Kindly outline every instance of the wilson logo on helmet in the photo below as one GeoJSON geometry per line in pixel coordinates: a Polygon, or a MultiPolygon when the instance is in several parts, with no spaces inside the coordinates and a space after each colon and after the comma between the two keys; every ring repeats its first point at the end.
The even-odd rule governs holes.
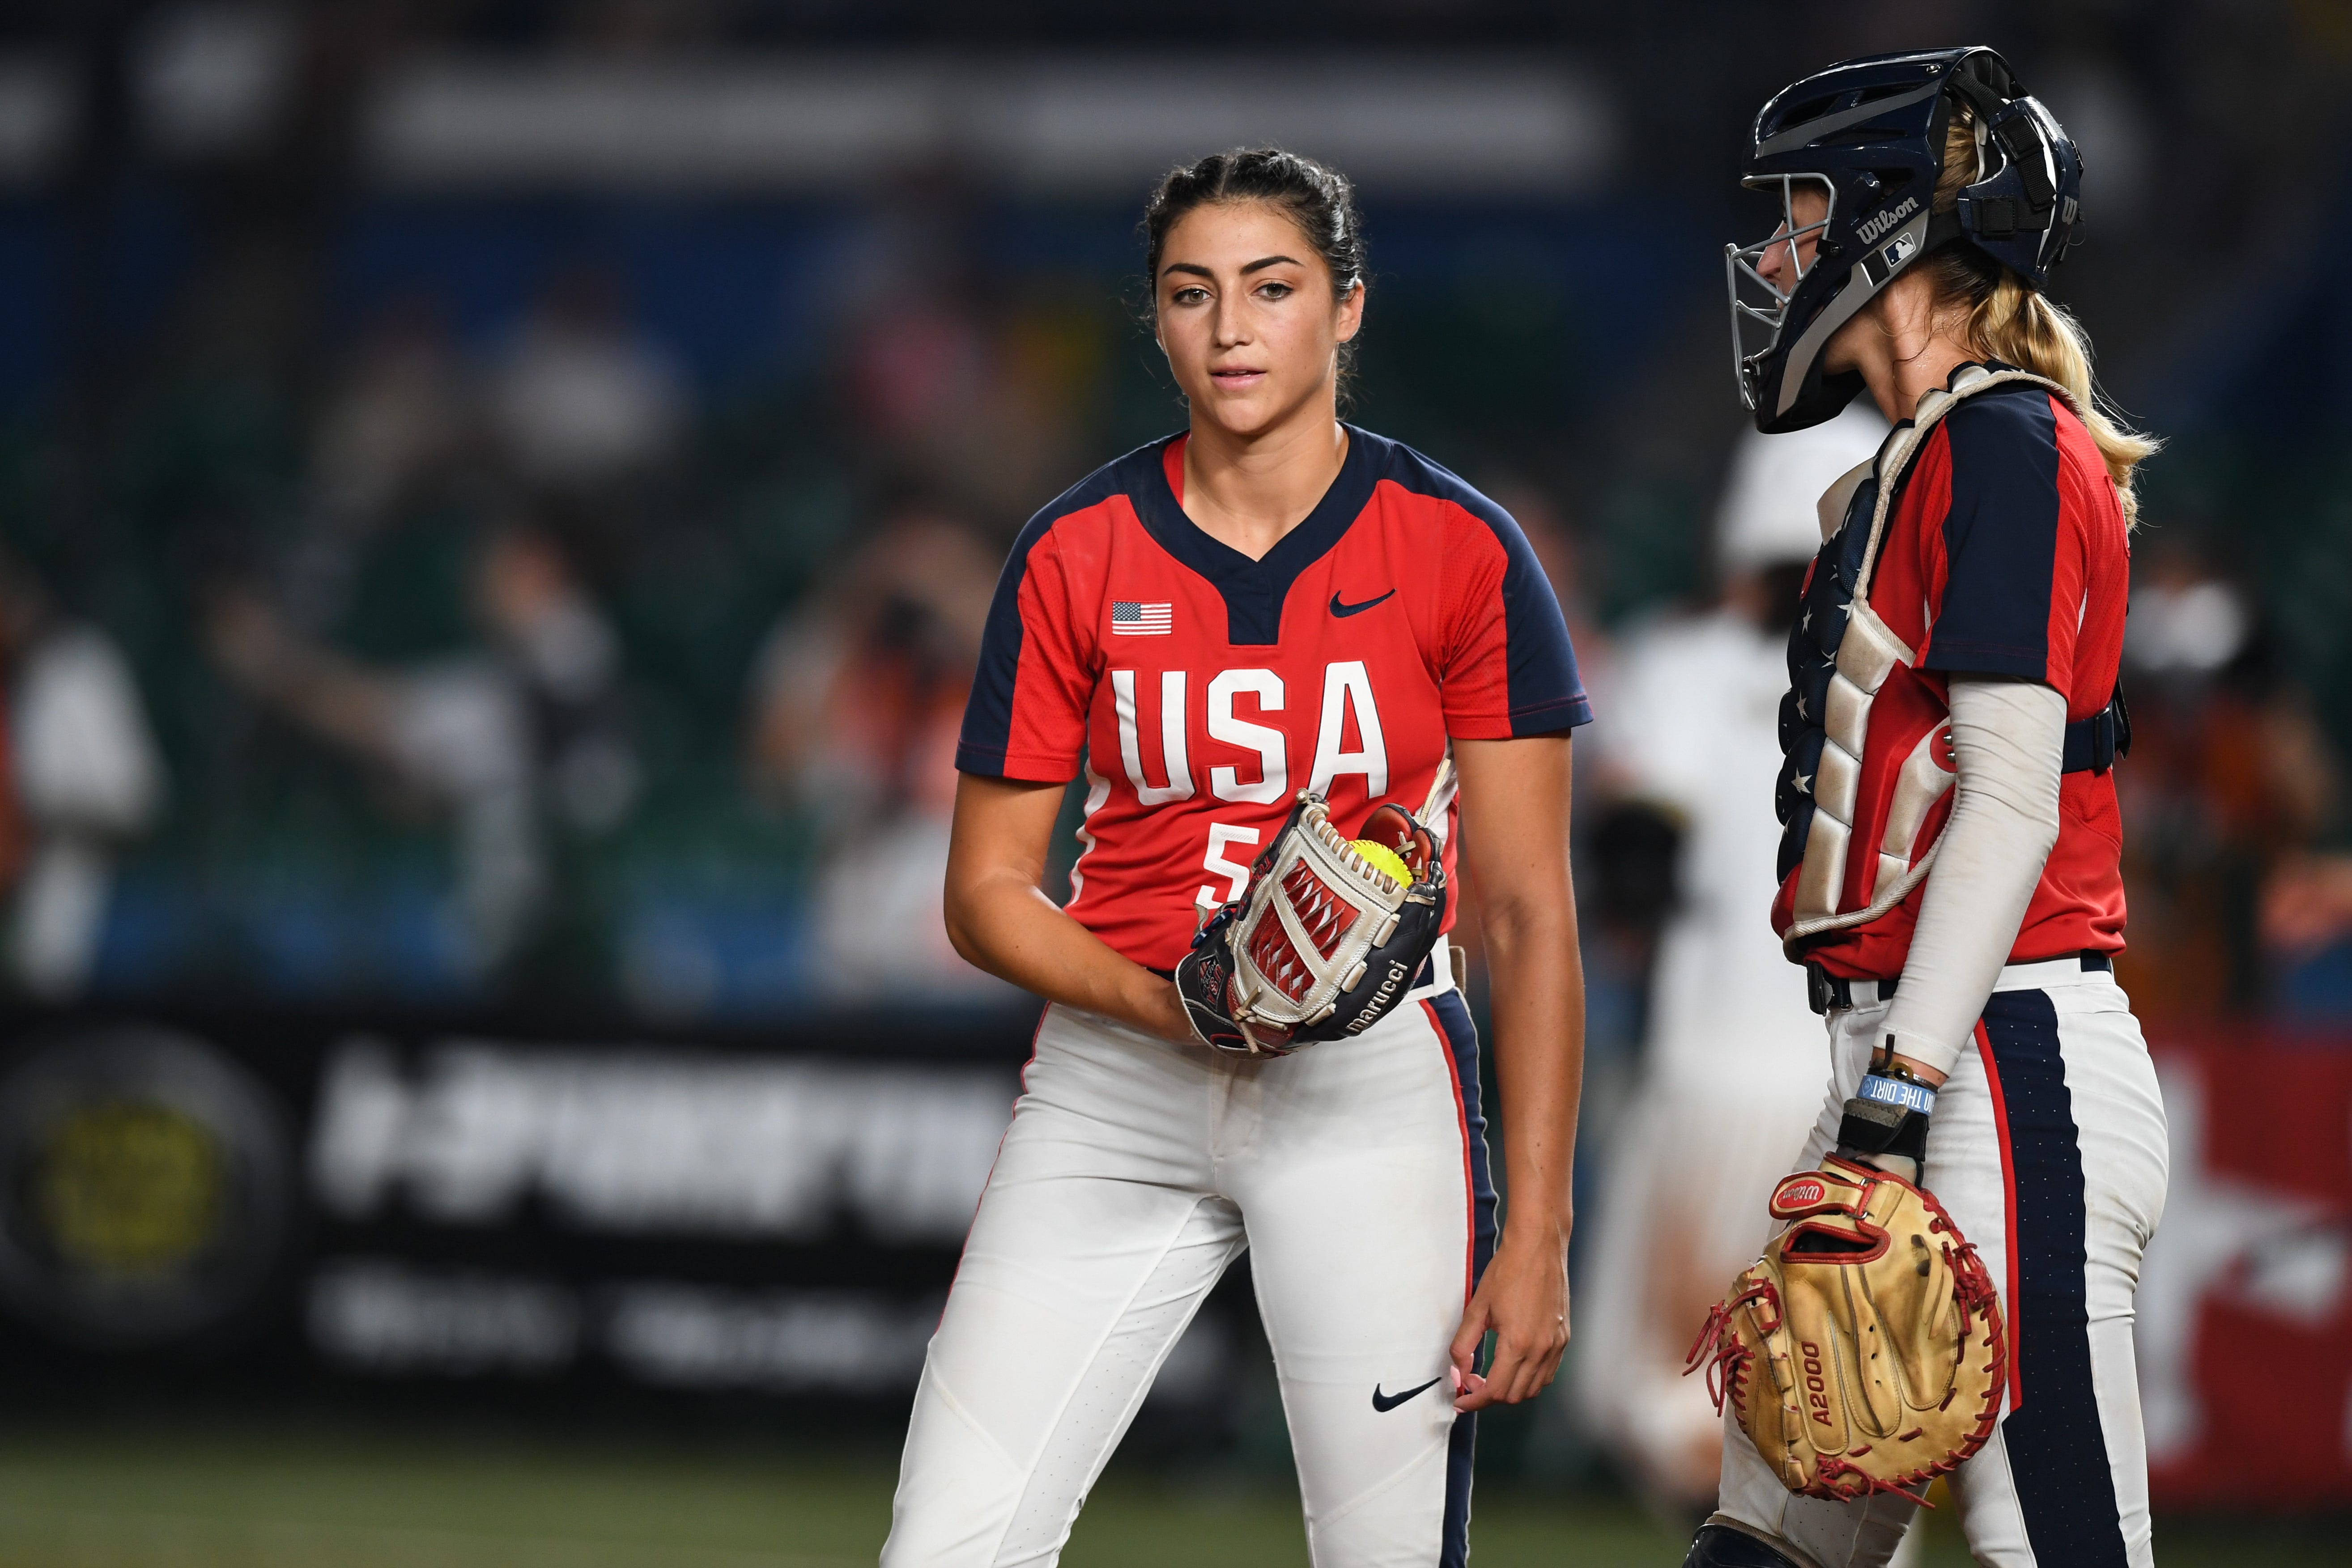
{"type": "Polygon", "coordinates": [[[1864,245],[1871,245],[1918,209],[1916,197],[1906,197],[1894,208],[1882,211],[1864,223],[1857,233],[1864,245]]]}

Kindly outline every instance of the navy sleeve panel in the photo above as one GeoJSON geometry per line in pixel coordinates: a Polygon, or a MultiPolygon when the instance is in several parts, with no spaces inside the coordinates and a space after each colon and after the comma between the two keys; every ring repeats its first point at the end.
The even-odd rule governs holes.
{"type": "Polygon", "coordinates": [[[1024,528],[1002,570],[984,626],[983,638],[954,760],[961,772],[1002,778],[1009,742],[1014,694],[1024,633],[1018,596],[1026,574],[1029,556],[1058,518],[1042,513],[1024,528]]]}
{"type": "Polygon", "coordinates": [[[1451,501],[1485,523],[1503,546],[1507,561],[1502,584],[1511,726],[1514,738],[1559,732],[1591,721],[1593,714],[1580,679],[1572,645],[1556,594],[1522,529],[1507,511],[1449,470],[1400,443],[1391,443],[1391,476],[1413,491],[1451,501]]]}
{"type": "Polygon", "coordinates": [[[1591,721],[1593,714],[1579,674],[1571,641],[1554,590],[1517,522],[1488,502],[1491,516],[1482,517],[1504,545],[1507,561],[1502,588],[1507,642],[1513,734],[1519,737],[1557,732],[1591,721]]]}
{"type": "Polygon", "coordinates": [[[1960,404],[1940,424],[1950,447],[1950,503],[1941,526],[1948,578],[1936,613],[1924,667],[1940,671],[2003,675],[2040,681],[2049,680],[2049,633],[2061,504],[2055,415],[2046,390],[2030,385],[1981,394],[1960,404]]]}
{"type": "Polygon", "coordinates": [[[984,626],[982,643],[961,729],[954,763],[960,771],[990,777],[1003,777],[1024,631],[1019,599],[1032,553],[1062,517],[1100,502],[1120,489],[1118,462],[1094,473],[1035,514],[1020,533],[1000,574],[984,626]]]}

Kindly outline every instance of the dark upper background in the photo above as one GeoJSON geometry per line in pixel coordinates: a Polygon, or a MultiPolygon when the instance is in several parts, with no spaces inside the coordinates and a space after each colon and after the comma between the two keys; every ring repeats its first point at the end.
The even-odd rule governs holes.
{"type": "MultiPolygon", "coordinates": [[[[1375,271],[1353,412],[1495,492],[1538,533],[1596,672],[1613,631],[1712,592],[1706,531],[1739,413],[1728,370],[1720,252],[1773,220],[1734,180],[1743,127],[1768,93],[1808,68],[1878,48],[1976,40],[2000,47],[2083,145],[2089,237],[2054,289],[2089,324],[2115,400],[2172,444],[2147,471],[2133,653],[2143,748],[2125,773],[2140,1002],[2155,1019],[2246,1008],[2319,1017],[2352,1013],[2352,862],[2337,858],[2336,752],[2352,735],[2352,506],[2342,498],[2352,299],[2333,282],[2347,236],[2352,14],[2319,0],[1761,5],[858,4],[770,0],[11,6],[0,37],[0,646],[9,671],[9,786],[0,796],[7,973],[37,994],[625,1005],[658,1021],[771,1017],[805,996],[987,999],[936,934],[949,749],[995,561],[1026,513],[1101,461],[1182,421],[1141,330],[1135,222],[1151,174],[1181,157],[1268,136],[1339,163],[1360,183],[1375,271]]],[[[1580,870],[1595,936],[1639,957],[1666,850],[1597,800],[1580,870]]]]}

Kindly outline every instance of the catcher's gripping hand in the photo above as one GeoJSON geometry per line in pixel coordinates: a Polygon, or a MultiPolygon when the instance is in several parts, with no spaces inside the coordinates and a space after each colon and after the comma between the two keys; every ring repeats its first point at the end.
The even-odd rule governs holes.
{"type": "Polygon", "coordinates": [[[1195,1037],[1213,1048],[1243,1054],[1280,1055],[1311,1043],[1359,1034],[1387,1015],[1402,999],[1435,944],[1444,909],[1444,873],[1433,837],[1410,813],[1391,804],[1370,814],[1360,837],[1395,850],[1412,880],[1402,881],[1359,851],[1330,824],[1325,799],[1303,790],[1286,826],[1253,867],[1248,890],[1242,900],[1223,906],[1205,923],[1174,975],[1195,1037]]]}
{"type": "Polygon", "coordinates": [[[2008,1367],[1999,1300],[1981,1260],[1933,1195],[1898,1177],[1833,1154],[1818,1170],[1784,1177],[1770,1197],[1769,1213],[1790,1224],[1711,1311],[1689,1358],[1690,1371],[1703,1364],[1719,1409],[1726,1397],[1759,1452],[1791,1492],[1842,1500],[1890,1489],[1914,1496],[1936,1475],[1949,1472],[1985,1444],[1994,1426],[2008,1367]]]}

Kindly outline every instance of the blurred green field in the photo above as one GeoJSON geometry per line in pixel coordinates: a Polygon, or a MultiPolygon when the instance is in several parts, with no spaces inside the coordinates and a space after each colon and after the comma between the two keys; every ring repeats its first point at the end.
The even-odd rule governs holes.
{"type": "MultiPolygon", "coordinates": [[[[623,1450],[610,1446],[297,1434],[160,1434],[0,1437],[0,1568],[843,1568],[872,1563],[887,1522],[891,1474],[884,1458],[826,1461],[768,1453],[623,1450]]],[[[1295,1500],[1276,1491],[1173,1486],[1130,1474],[1108,1479],[1082,1521],[1064,1561],[1074,1568],[1303,1567],[1305,1555],[1295,1500]]],[[[1674,1568],[1683,1540],[1623,1502],[1554,1499],[1490,1486],[1481,1496],[1474,1523],[1474,1555],[1482,1565],[1674,1568]]],[[[2348,1561],[2339,1528],[2199,1524],[2160,1532],[2161,1560],[2171,1568],[2256,1568],[2348,1561]]],[[[1966,1563],[1946,1520],[1935,1520],[1930,1563],[1966,1563]]]]}

